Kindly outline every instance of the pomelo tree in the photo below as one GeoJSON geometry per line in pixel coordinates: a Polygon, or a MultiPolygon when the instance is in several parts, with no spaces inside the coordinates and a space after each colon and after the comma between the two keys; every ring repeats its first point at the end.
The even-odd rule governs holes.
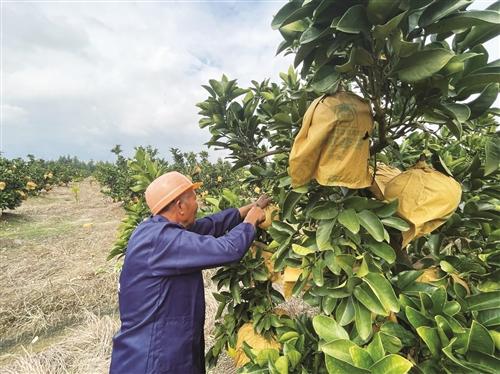
{"type": "Polygon", "coordinates": [[[252,87],[242,88],[225,76],[205,86],[210,96],[200,104],[200,127],[210,130],[212,147],[229,150],[235,169],[248,168],[251,174],[246,181],[272,195],[281,212],[269,229],[259,231],[254,249],[240,263],[219,269],[213,279],[221,291],[214,295],[219,304],[215,343],[206,356],[212,366],[224,350],[242,349],[249,359],[241,372],[300,373],[495,373],[500,366],[500,194],[499,179],[500,143],[494,105],[500,81],[499,61],[491,61],[483,44],[500,34],[500,1],[483,10],[468,10],[472,0],[404,0],[384,1],[296,0],[286,3],[275,16],[271,25],[284,37],[276,52],[295,55],[294,68],[280,75],[281,83],[252,81],[252,87]],[[292,189],[288,168],[289,153],[308,105],[317,97],[340,89],[353,91],[371,103],[375,126],[371,141],[370,162],[382,161],[405,171],[423,157],[438,171],[450,175],[461,184],[463,195],[458,209],[441,227],[402,248],[400,236],[409,223],[397,216],[398,200],[388,203],[374,199],[368,191],[322,186],[314,182],[292,189]],[[290,292],[312,308],[307,314],[290,316],[275,309],[284,302],[284,288],[272,283],[288,267],[301,273],[290,292]],[[246,344],[236,348],[238,328],[250,321],[256,332],[279,342],[281,347],[257,350],[246,344]],[[264,258],[264,253],[272,253],[272,267],[264,258]]]}

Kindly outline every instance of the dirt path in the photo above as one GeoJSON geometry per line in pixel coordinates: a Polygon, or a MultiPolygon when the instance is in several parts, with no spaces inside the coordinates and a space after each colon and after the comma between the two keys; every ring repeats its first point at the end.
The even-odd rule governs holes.
{"type": "MultiPolygon", "coordinates": [[[[108,373],[111,350],[111,340],[119,326],[116,289],[118,274],[115,261],[107,261],[106,257],[114,240],[119,223],[124,214],[122,207],[101,194],[96,183],[85,181],[80,183],[79,203],[70,187],[58,187],[44,195],[28,199],[16,211],[5,212],[0,218],[0,372],[9,374],[108,373]]],[[[217,306],[211,293],[216,290],[209,278],[214,270],[205,272],[207,310],[206,333],[207,346],[213,341],[210,335],[217,306]]],[[[227,357],[221,357],[219,365],[209,373],[235,373],[232,363],[227,357]]]]}

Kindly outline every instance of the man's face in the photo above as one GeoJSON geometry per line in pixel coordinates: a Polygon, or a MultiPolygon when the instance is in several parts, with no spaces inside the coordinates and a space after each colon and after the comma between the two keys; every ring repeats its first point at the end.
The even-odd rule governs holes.
{"type": "Polygon", "coordinates": [[[187,227],[188,227],[195,223],[198,206],[196,195],[196,194],[193,189],[184,193],[186,194],[183,200],[184,205],[184,209],[186,216],[186,221],[187,227]]]}

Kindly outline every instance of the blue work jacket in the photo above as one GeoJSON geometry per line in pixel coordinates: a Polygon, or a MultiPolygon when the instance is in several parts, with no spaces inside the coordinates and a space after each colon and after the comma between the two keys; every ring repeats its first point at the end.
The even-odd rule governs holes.
{"type": "Polygon", "coordinates": [[[197,220],[191,228],[187,229],[158,215],[152,216],[137,227],[129,241],[120,280],[119,301],[121,328],[114,338],[110,373],[115,374],[171,373],[182,374],[205,373],[204,354],[204,332],[205,310],[204,287],[201,270],[237,261],[243,257],[254,239],[255,229],[251,224],[242,222],[238,209],[228,209],[213,215],[197,220]]]}

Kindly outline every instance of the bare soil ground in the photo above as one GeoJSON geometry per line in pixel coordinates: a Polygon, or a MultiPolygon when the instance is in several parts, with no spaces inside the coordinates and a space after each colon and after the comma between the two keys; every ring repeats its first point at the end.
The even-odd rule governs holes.
{"type": "MultiPolygon", "coordinates": [[[[0,218],[0,372],[8,374],[108,373],[111,350],[111,340],[119,327],[116,286],[118,278],[118,262],[105,260],[115,238],[117,228],[124,214],[121,204],[115,203],[100,193],[97,183],[87,180],[79,183],[79,203],[70,187],[59,187],[38,197],[28,199],[17,210],[5,212],[0,218]]],[[[205,273],[207,308],[206,334],[207,348],[214,338],[210,335],[217,306],[211,294],[216,289],[209,279],[214,270],[205,273]]],[[[228,357],[221,357],[219,364],[211,373],[235,373],[234,367],[228,357]]]]}

